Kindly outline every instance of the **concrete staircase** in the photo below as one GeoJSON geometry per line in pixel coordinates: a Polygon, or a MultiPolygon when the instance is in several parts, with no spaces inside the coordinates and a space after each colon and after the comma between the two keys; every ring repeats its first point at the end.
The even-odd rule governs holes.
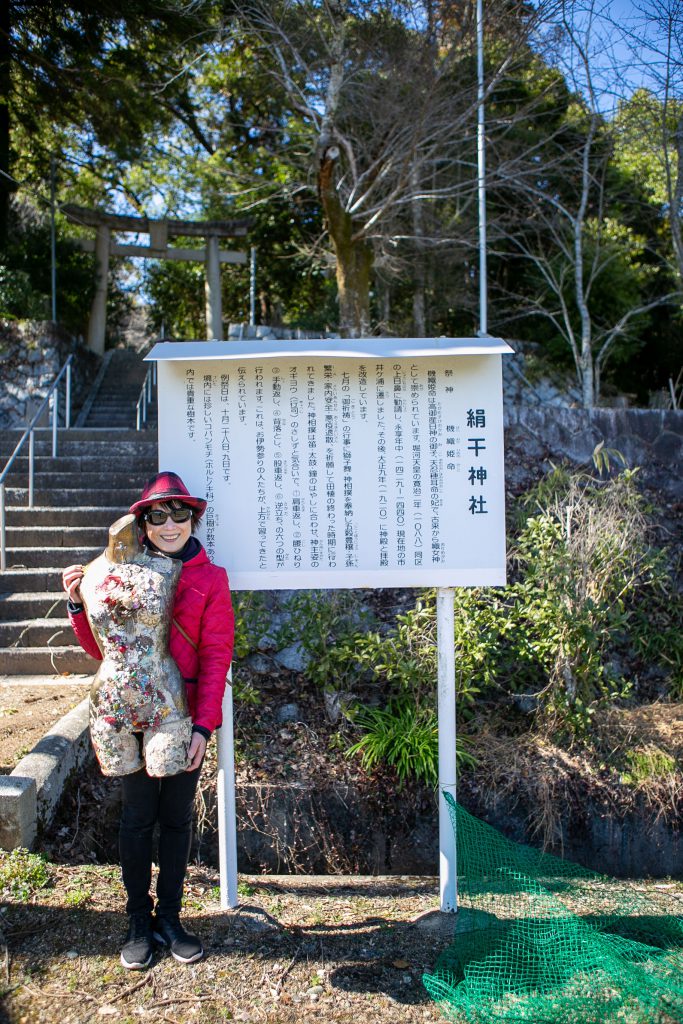
{"type": "MultiPolygon", "coordinates": [[[[144,363],[139,353],[129,349],[113,349],[106,353],[100,370],[76,423],[79,427],[136,429],[136,407],[142,386],[151,364],[144,363]]],[[[155,398],[147,410],[146,429],[155,428],[157,421],[156,402],[155,398]]]]}
{"type": "MultiPolygon", "coordinates": [[[[51,430],[36,430],[34,508],[28,508],[28,455],[18,458],[7,482],[7,570],[0,573],[0,674],[14,677],[93,672],[98,664],[78,647],[67,619],[65,598],[61,586],[61,571],[68,564],[89,562],[105,548],[109,527],[136,499],[145,481],[157,471],[157,438],[155,430],[134,431],[123,424],[135,421],[135,404],[146,368],[137,354],[123,351],[132,380],[135,362],[143,368],[138,387],[118,389],[116,379],[124,361],[110,361],[105,392],[118,395],[118,403],[103,405],[97,396],[91,412],[101,425],[59,431],[58,456],[51,458],[51,430]]],[[[4,465],[23,432],[10,429],[0,436],[0,466],[4,465]]]]}

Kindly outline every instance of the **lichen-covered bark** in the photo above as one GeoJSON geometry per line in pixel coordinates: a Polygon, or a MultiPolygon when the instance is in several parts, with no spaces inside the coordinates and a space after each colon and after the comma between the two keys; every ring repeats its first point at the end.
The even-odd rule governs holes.
{"type": "Polygon", "coordinates": [[[341,334],[346,337],[360,337],[368,334],[370,330],[370,314],[369,299],[373,260],[372,248],[362,237],[360,227],[344,209],[335,187],[334,168],[339,152],[336,146],[327,146],[321,153],[318,178],[319,192],[331,240],[335,250],[341,334]]]}

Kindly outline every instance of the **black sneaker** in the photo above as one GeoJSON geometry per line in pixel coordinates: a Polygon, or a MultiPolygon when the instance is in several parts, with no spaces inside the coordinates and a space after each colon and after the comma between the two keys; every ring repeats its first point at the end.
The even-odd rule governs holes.
{"type": "Polygon", "coordinates": [[[152,920],[150,912],[142,912],[130,915],[128,932],[122,949],[120,958],[122,966],[127,969],[138,970],[143,969],[149,965],[152,959],[153,951],[152,920]]]}
{"type": "Polygon", "coordinates": [[[198,937],[185,931],[177,915],[167,916],[154,915],[152,926],[154,939],[160,943],[169,946],[173,957],[178,961],[184,963],[194,963],[203,957],[204,953],[203,947],[198,937]]]}

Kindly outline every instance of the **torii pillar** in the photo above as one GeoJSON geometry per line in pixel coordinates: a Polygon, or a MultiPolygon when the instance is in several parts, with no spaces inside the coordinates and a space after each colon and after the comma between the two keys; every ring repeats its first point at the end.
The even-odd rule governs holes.
{"type": "Polygon", "coordinates": [[[99,225],[96,232],[95,247],[96,280],[94,295],[89,318],[87,337],[89,348],[101,356],[104,352],[106,328],[106,317],[111,229],[105,225],[99,225]]]}
{"type": "Polygon", "coordinates": [[[143,217],[116,215],[68,204],[61,209],[71,222],[96,229],[96,239],[80,239],[79,244],[85,251],[94,252],[96,264],[96,287],[88,327],[88,347],[99,354],[103,354],[105,345],[107,289],[110,255],[117,255],[149,258],[200,261],[206,264],[206,312],[207,340],[222,340],[221,263],[247,264],[246,253],[220,249],[220,238],[244,236],[251,225],[249,217],[227,221],[204,221],[154,220],[143,217]],[[112,241],[111,234],[118,231],[150,234],[150,246],[120,244],[112,241]],[[169,236],[180,237],[202,237],[206,239],[204,249],[194,249],[168,246],[169,236]]]}
{"type": "Polygon", "coordinates": [[[222,305],[221,282],[219,238],[213,235],[206,238],[206,278],[205,283],[207,340],[222,340],[222,305]]]}

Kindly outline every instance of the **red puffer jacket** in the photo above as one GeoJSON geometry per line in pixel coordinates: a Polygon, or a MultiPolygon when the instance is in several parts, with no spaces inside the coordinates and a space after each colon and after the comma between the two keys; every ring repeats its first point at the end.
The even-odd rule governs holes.
{"type": "MultiPolygon", "coordinates": [[[[176,592],[169,646],[170,652],[186,682],[189,711],[193,724],[210,733],[222,722],[221,708],[228,670],[231,662],[234,638],[234,618],[226,570],[210,562],[204,548],[200,546],[200,552],[183,564],[176,592]]],[[[69,612],[69,618],[79,643],[88,654],[101,661],[102,656],[84,611],[69,612]]]]}

